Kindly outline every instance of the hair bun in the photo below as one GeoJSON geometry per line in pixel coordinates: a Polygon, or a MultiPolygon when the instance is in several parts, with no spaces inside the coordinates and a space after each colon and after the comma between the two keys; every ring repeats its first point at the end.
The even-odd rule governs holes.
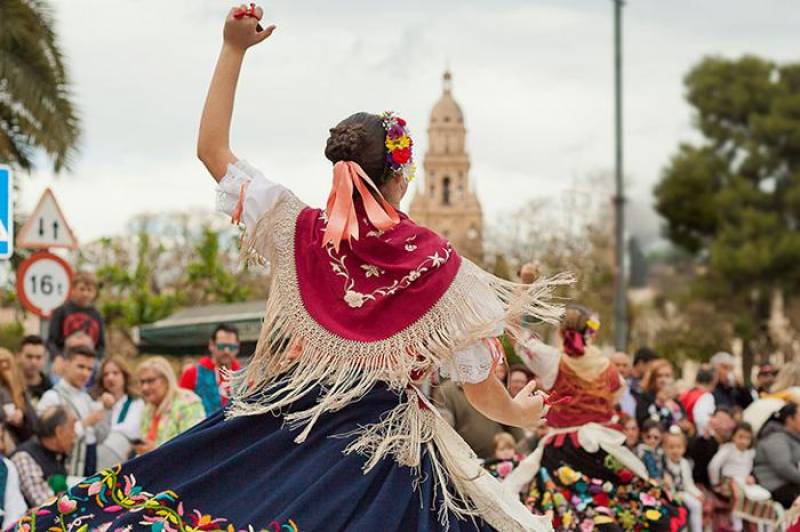
{"type": "Polygon", "coordinates": [[[355,124],[346,124],[335,127],[330,130],[330,136],[327,141],[325,152],[326,157],[333,163],[341,161],[356,160],[363,149],[366,137],[366,131],[363,124],[357,123],[355,124]]]}

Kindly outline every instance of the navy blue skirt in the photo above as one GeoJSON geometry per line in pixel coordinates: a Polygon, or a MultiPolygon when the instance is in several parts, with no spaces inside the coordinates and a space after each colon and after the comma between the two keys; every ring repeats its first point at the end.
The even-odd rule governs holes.
{"type": "MultiPolygon", "coordinates": [[[[386,457],[366,475],[362,472],[363,456],[342,454],[351,438],[337,436],[378,421],[381,415],[398,404],[398,395],[378,385],[367,396],[337,412],[320,417],[304,444],[292,442],[298,431],[283,426],[282,418],[270,414],[226,419],[221,411],[153,452],[84,480],[56,501],[30,512],[15,525],[17,530],[135,530],[169,531],[196,530],[224,531],[261,530],[292,532],[296,530],[411,531],[443,530],[438,513],[439,505],[432,481],[430,460],[423,453],[422,480],[414,491],[415,471],[386,457]]],[[[461,520],[450,514],[449,530],[492,530],[484,521],[461,520]]],[[[309,408],[317,399],[311,393],[293,405],[292,410],[309,408]]]]}

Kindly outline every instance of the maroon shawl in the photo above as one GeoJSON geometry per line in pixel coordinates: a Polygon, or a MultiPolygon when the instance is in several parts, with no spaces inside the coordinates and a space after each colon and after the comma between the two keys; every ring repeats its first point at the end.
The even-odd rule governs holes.
{"type": "Polygon", "coordinates": [[[305,208],[296,219],[295,256],[296,276],[304,307],[312,318],[330,332],[345,339],[366,342],[386,339],[416,322],[443,296],[458,272],[461,260],[448,242],[432,231],[416,224],[404,214],[400,214],[400,223],[384,233],[375,229],[367,219],[361,198],[355,200],[360,236],[358,240],[343,241],[338,253],[332,244],[322,245],[327,219],[322,209],[305,208]]]}

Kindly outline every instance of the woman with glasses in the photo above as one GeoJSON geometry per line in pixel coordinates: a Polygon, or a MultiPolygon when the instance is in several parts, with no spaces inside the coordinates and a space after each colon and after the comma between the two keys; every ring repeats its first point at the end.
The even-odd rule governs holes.
{"type": "Polygon", "coordinates": [[[194,393],[178,386],[174,371],[168,361],[162,357],[153,357],[142,363],[137,370],[142,396],[145,401],[145,406],[140,427],[142,436],[141,440],[134,442],[134,448],[137,455],[141,455],[152,450],[198,423],[205,418],[203,405],[199,397],[194,393]]]}

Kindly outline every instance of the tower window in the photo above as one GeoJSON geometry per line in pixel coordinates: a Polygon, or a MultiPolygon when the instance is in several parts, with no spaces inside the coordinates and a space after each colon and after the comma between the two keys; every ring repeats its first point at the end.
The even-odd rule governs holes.
{"type": "Polygon", "coordinates": [[[443,195],[442,199],[443,205],[450,205],[450,186],[451,182],[450,177],[444,177],[442,182],[443,188],[443,195]]]}
{"type": "Polygon", "coordinates": [[[435,188],[433,184],[431,184],[430,189],[430,195],[431,197],[435,197],[435,188]]]}

